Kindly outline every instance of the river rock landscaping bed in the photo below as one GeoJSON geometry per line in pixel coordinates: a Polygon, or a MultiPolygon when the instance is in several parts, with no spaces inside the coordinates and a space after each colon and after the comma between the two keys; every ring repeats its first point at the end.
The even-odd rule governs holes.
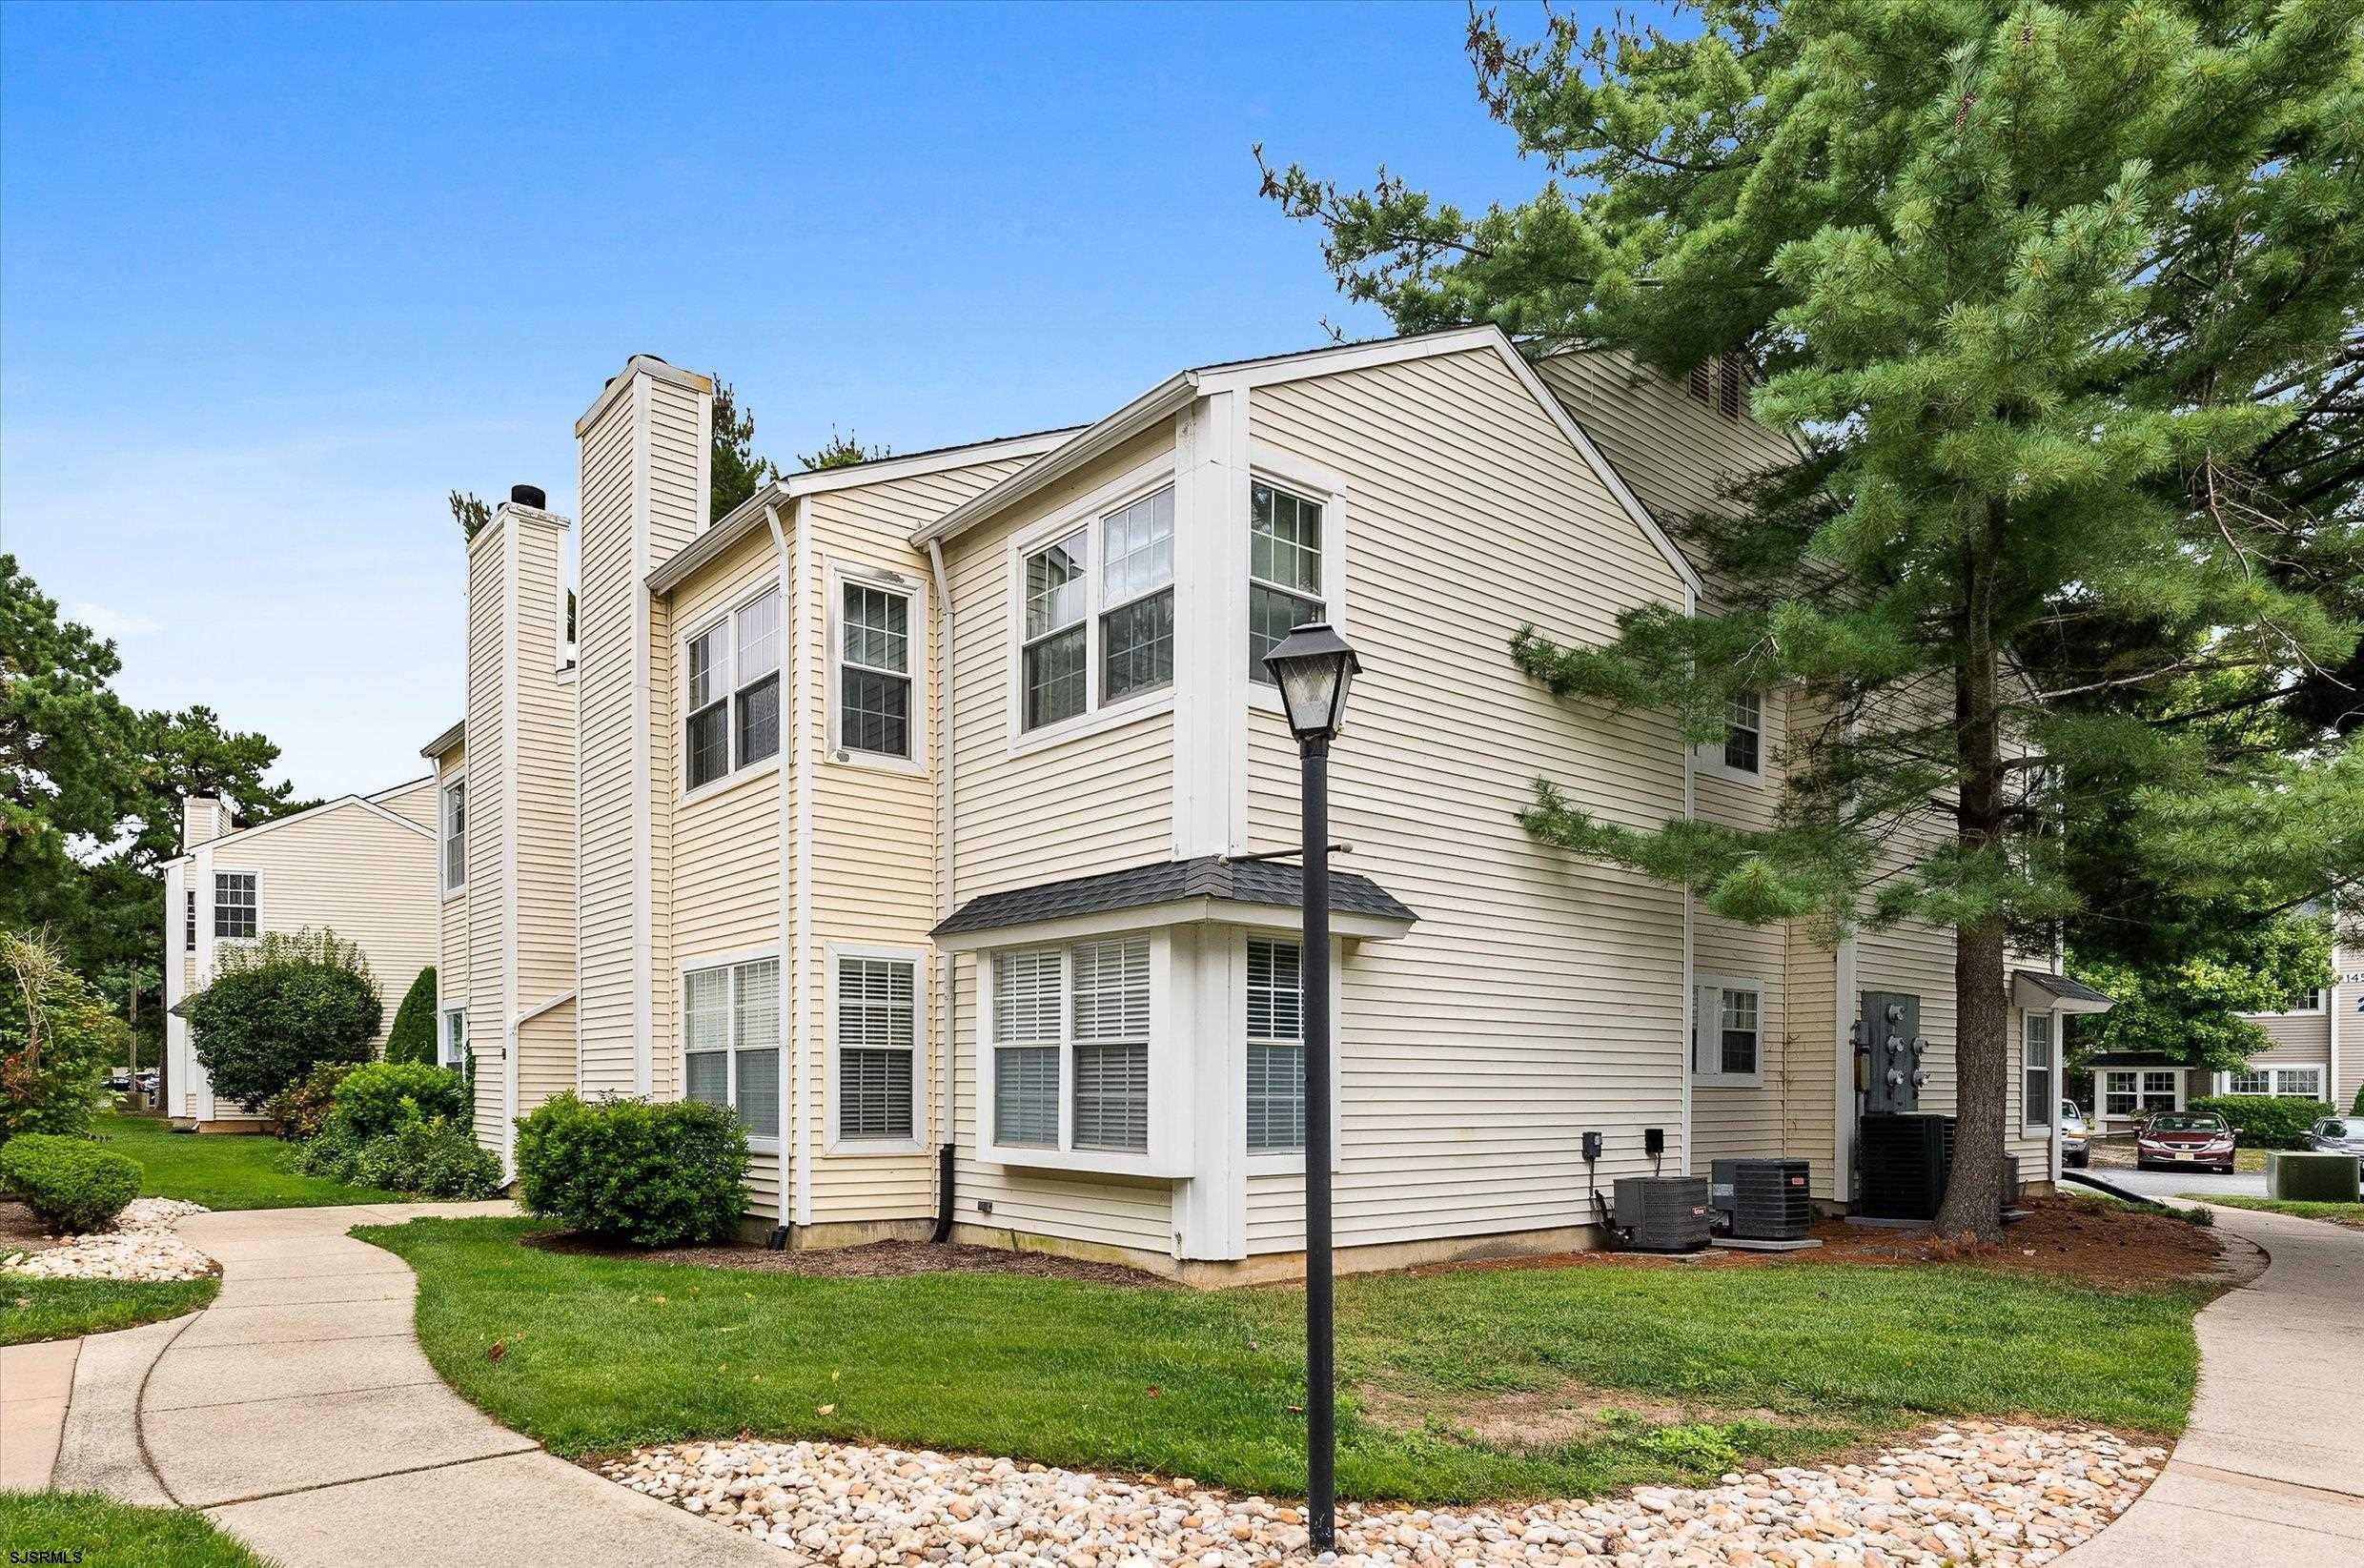
{"type": "Polygon", "coordinates": [[[173,1228],[182,1217],[210,1212],[203,1205],[167,1198],[137,1198],[119,1212],[114,1232],[69,1236],[35,1251],[0,1252],[0,1272],[37,1278],[156,1282],[190,1280],[208,1276],[217,1272],[216,1262],[186,1242],[173,1228]]]}
{"type": "MultiPolygon", "coordinates": [[[[1518,1563],[1582,1568],[1796,1568],[1826,1562],[1875,1568],[1934,1568],[1971,1560],[1994,1568],[2028,1568],[2049,1561],[2105,1526],[2142,1494],[2166,1456],[2104,1431],[1956,1421],[1860,1463],[1728,1475],[1713,1489],[1641,1488],[1625,1497],[1466,1508],[1340,1507],[1337,1561],[1346,1567],[1460,1568],[1464,1564],[1518,1563]]],[[[736,1441],[651,1447],[597,1466],[613,1480],[781,1547],[842,1568],[927,1563],[1062,1563],[1070,1568],[1187,1563],[1203,1568],[1309,1560],[1301,1507],[1198,1489],[1190,1480],[1135,1480],[998,1459],[831,1443],[736,1441]]]]}

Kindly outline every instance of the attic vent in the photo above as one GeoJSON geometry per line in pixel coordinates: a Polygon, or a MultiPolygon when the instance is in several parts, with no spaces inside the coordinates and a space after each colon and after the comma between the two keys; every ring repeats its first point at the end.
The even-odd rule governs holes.
{"type": "Polygon", "coordinates": [[[542,488],[531,485],[520,484],[512,486],[510,499],[512,503],[540,510],[546,509],[546,494],[542,488]]]}
{"type": "Polygon", "coordinates": [[[1712,373],[1709,363],[1703,361],[1690,368],[1686,380],[1686,390],[1692,397],[1704,404],[1713,402],[1711,386],[1712,373]]]}
{"type": "Polygon", "coordinates": [[[1737,420],[1741,415],[1742,404],[1743,362],[1738,354],[1726,354],[1721,356],[1718,378],[1720,412],[1727,418],[1737,420]]]}

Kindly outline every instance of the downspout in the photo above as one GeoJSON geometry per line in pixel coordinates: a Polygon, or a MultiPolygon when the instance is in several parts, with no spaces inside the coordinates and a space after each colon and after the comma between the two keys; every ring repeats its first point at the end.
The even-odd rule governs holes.
{"type": "Polygon", "coordinates": [[[777,782],[779,921],[782,963],[794,966],[792,983],[780,986],[781,1039],[793,1042],[793,1072],[775,1115],[792,1131],[793,1140],[783,1139],[784,1192],[773,1246],[785,1246],[809,1159],[809,1148],[804,1137],[805,1085],[805,1035],[802,1006],[802,955],[794,942],[794,888],[806,867],[796,862],[796,879],[791,880],[792,785],[799,787],[809,760],[801,749],[802,721],[809,700],[803,684],[802,624],[801,573],[792,573],[788,542],[775,504],[766,500],[764,510],[782,587],[784,633],[790,637],[790,686],[785,717],[789,737],[799,747],[777,782]]]}
{"type": "MultiPolygon", "coordinates": [[[[939,641],[942,663],[937,747],[943,831],[941,850],[943,887],[938,918],[949,918],[956,888],[954,695],[955,618],[940,540],[930,538],[927,546],[941,625],[939,641]]],[[[942,1041],[940,1104],[944,1126],[938,1151],[938,1212],[933,1239],[938,1243],[948,1241],[953,1227],[956,1162],[952,960],[950,954],[941,954],[941,1008],[936,1011],[942,1041]]]]}

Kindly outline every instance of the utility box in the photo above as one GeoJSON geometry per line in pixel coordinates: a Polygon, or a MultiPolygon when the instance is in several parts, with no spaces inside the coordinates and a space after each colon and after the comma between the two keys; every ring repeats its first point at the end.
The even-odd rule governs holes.
{"type": "Polygon", "coordinates": [[[1710,1183],[1703,1177],[1621,1177],[1615,1180],[1613,1224],[1628,1233],[1627,1246],[1637,1250],[1658,1252],[1696,1252],[1708,1246],[1711,1236],[1710,1183]]]}
{"type": "Polygon", "coordinates": [[[2267,1185],[2269,1198],[2288,1200],[2354,1203],[2359,1201],[2359,1157],[2353,1154],[2314,1151],[2303,1152],[2275,1151],[2268,1153],[2267,1185]]]}
{"type": "Polygon", "coordinates": [[[1929,1042],[1920,1032],[1921,1000],[1917,994],[1865,991],[1860,996],[1860,1017],[1856,1029],[1856,1046],[1862,1068],[1860,1083],[1864,1095],[1862,1110],[1865,1115],[1911,1113],[1918,1110],[1920,1092],[1927,1078],[1926,1060],[1929,1042]]]}
{"type": "Polygon", "coordinates": [[[1809,1164],[1804,1160],[1756,1159],[1720,1159],[1712,1162],[1711,1205],[1725,1216],[1731,1237],[1753,1240],[1796,1240],[1808,1235],[1812,1219],[1809,1164]]]}

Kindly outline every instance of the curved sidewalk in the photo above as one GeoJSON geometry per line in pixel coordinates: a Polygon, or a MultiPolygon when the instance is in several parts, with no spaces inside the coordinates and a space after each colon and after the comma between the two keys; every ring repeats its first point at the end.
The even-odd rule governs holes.
{"type": "Polygon", "coordinates": [[[2357,1393],[2364,1384],[2364,1230],[2221,1206],[2214,1210],[2217,1228],[2253,1240],[2269,1253],[2270,1265],[2258,1278],[2219,1297],[2195,1321],[2201,1365],[2191,1419],[2160,1476],[2142,1498],[2102,1533],[2056,1560],[2062,1568],[2221,1568],[2228,1563],[2284,1564],[2313,1568],[2364,1568],[2364,1418],[2358,1418],[2357,1393]]]}
{"type": "Polygon", "coordinates": [[[61,1490],[99,1490],[130,1501],[197,1508],[259,1552],[292,1568],[403,1563],[534,1565],[590,1561],[713,1563],[788,1568],[797,1558],[598,1477],[499,1425],[450,1392],[429,1365],[412,1329],[416,1278],[397,1257],[345,1234],[348,1228],[427,1215],[514,1212],[504,1204],[355,1207],[214,1213],[187,1221],[183,1233],[223,1265],[223,1286],[214,1305],[192,1316],[84,1341],[51,1484],[61,1490]]]}

